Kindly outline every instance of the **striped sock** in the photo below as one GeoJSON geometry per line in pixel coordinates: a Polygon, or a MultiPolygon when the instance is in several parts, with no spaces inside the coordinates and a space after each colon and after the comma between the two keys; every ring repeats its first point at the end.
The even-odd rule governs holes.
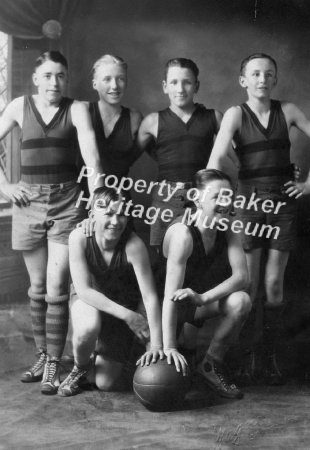
{"type": "Polygon", "coordinates": [[[45,301],[45,294],[34,294],[29,288],[28,293],[30,300],[30,309],[33,335],[35,342],[36,348],[46,350],[46,316],[47,304],[45,301]]]}
{"type": "Polygon", "coordinates": [[[54,357],[61,358],[64,349],[68,328],[69,313],[68,302],[69,297],[67,294],[62,296],[52,297],[46,294],[46,301],[48,304],[46,319],[46,332],[47,352],[49,356],[54,357]]]}

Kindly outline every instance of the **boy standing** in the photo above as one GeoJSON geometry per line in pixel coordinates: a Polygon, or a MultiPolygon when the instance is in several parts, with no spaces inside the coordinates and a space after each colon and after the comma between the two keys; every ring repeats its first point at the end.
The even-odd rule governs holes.
{"type": "MultiPolygon", "coordinates": [[[[239,83],[247,92],[248,100],[240,106],[232,107],[226,112],[207,167],[221,168],[224,160],[233,153],[232,144],[239,159],[239,179],[237,195],[241,194],[249,200],[254,193],[259,200],[254,208],[250,208],[250,204],[246,203],[241,210],[240,215],[243,221],[252,223],[253,228],[256,223],[280,227],[279,237],[275,239],[273,234],[269,238],[243,234],[243,244],[246,254],[251,285],[250,294],[253,303],[257,295],[263,249],[267,248],[267,258],[264,279],[266,298],[264,306],[264,327],[265,377],[270,384],[280,384],[283,378],[276,361],[275,346],[280,329],[283,306],[283,286],[284,274],[290,251],[294,248],[296,239],[296,200],[304,191],[306,184],[292,181],[292,167],[290,161],[290,150],[289,129],[294,126],[310,137],[310,122],[295,104],[271,100],[271,93],[277,82],[277,63],[271,56],[261,53],[255,53],[242,61],[239,83]],[[276,203],[280,201],[284,203],[277,213],[273,210],[269,212],[261,204],[267,199],[276,203]]],[[[251,351],[251,359],[255,355],[251,351]]],[[[253,358],[251,364],[253,369],[253,358]]]]}

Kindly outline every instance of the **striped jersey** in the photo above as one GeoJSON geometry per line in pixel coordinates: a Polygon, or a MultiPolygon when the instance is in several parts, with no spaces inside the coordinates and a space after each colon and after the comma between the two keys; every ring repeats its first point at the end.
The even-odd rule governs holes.
{"type": "Polygon", "coordinates": [[[26,182],[32,184],[56,184],[70,181],[77,178],[77,171],[76,164],[79,152],[76,130],[72,123],[71,114],[71,106],[74,100],[67,98],[62,98],[57,111],[51,120],[47,125],[43,120],[34,102],[32,96],[24,96],[24,108],[21,141],[21,179],[26,182]]]}
{"type": "Polygon", "coordinates": [[[271,106],[269,120],[267,128],[262,125],[256,115],[246,103],[241,105],[242,115],[242,123],[241,130],[235,134],[234,141],[236,145],[235,149],[240,161],[240,166],[239,179],[242,184],[252,184],[258,186],[264,184],[281,185],[291,178],[292,172],[290,161],[290,144],[289,134],[284,114],[282,110],[280,101],[271,100],[271,106]]]}

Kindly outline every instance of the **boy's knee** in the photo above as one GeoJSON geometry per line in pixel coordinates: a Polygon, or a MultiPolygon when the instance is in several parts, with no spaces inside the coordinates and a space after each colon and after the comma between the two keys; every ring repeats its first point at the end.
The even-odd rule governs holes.
{"type": "Polygon", "coordinates": [[[282,302],[282,283],[279,279],[272,276],[271,278],[271,276],[267,278],[265,283],[266,285],[266,290],[268,299],[267,301],[272,304],[281,304],[282,302]]]}
{"type": "Polygon", "coordinates": [[[98,335],[98,330],[95,328],[84,326],[78,329],[74,328],[73,329],[73,334],[72,338],[73,344],[75,347],[87,344],[90,342],[92,342],[97,339],[98,335]]]}
{"type": "Polygon", "coordinates": [[[115,383],[115,380],[111,377],[104,376],[100,375],[102,376],[96,376],[96,380],[95,381],[96,385],[99,390],[107,392],[112,391],[115,383]]]}
{"type": "Polygon", "coordinates": [[[232,316],[239,317],[243,317],[248,315],[250,311],[252,306],[250,297],[247,293],[243,291],[239,291],[232,294],[228,297],[226,307],[227,313],[232,316]]]}

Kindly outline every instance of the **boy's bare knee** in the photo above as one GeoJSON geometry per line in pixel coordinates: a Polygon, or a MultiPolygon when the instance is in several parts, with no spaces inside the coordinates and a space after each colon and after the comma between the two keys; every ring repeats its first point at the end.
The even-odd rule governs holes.
{"type": "Polygon", "coordinates": [[[73,337],[72,339],[75,346],[83,345],[84,344],[94,340],[97,339],[98,334],[98,330],[93,328],[84,327],[84,328],[77,330],[74,329],[73,333],[73,337]]]}
{"type": "Polygon", "coordinates": [[[115,383],[115,381],[114,379],[110,377],[100,376],[96,376],[96,382],[95,380],[96,385],[99,390],[107,392],[112,391],[115,383]]]}
{"type": "Polygon", "coordinates": [[[252,306],[250,297],[246,292],[242,291],[238,291],[230,295],[227,300],[226,307],[227,312],[229,315],[238,316],[242,316],[242,317],[246,315],[250,312],[252,306]]]}

